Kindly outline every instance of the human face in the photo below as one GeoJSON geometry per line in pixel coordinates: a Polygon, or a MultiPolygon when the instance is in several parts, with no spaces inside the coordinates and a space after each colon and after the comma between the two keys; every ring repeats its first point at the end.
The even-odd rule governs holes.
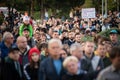
{"type": "Polygon", "coordinates": [[[61,49],[60,45],[56,42],[49,44],[49,48],[48,49],[51,56],[59,56],[60,55],[59,52],[61,49]]]}
{"type": "Polygon", "coordinates": [[[80,43],[81,37],[80,35],[76,35],[75,38],[76,42],[80,43]]]}
{"type": "Polygon", "coordinates": [[[86,54],[90,54],[94,52],[94,48],[95,46],[93,42],[86,42],[85,45],[84,49],[86,54]]]}
{"type": "Polygon", "coordinates": [[[101,57],[105,57],[106,55],[106,50],[105,45],[98,45],[97,51],[101,57]]]}
{"type": "Polygon", "coordinates": [[[7,37],[6,42],[10,44],[13,44],[14,39],[13,35],[11,35],[7,37]]]}
{"type": "Polygon", "coordinates": [[[29,31],[25,30],[24,32],[23,30],[23,36],[28,37],[29,37],[29,31]]]}
{"type": "Polygon", "coordinates": [[[52,37],[55,38],[59,38],[59,36],[58,32],[54,32],[52,37]]]}
{"type": "Polygon", "coordinates": [[[76,74],[78,70],[78,63],[73,61],[70,61],[67,65],[66,67],[68,72],[72,74],[76,74]]]}
{"type": "Polygon", "coordinates": [[[110,34],[110,40],[114,42],[116,42],[118,39],[118,35],[116,34],[110,34]]]}
{"type": "Polygon", "coordinates": [[[67,57],[67,53],[63,50],[60,50],[60,54],[62,58],[66,58],[67,57]]]}
{"type": "Polygon", "coordinates": [[[39,60],[39,55],[38,54],[34,52],[33,54],[32,52],[31,58],[34,62],[38,62],[39,60]]]}
{"type": "Polygon", "coordinates": [[[41,42],[46,42],[46,36],[42,35],[41,36],[41,42]]]}
{"type": "Polygon", "coordinates": [[[19,40],[17,43],[18,47],[24,49],[28,48],[27,47],[27,39],[24,37],[20,39],[19,40]]]}
{"type": "Polygon", "coordinates": [[[73,33],[75,32],[70,32],[69,35],[69,39],[73,39],[75,34],[73,33]]]}
{"type": "Polygon", "coordinates": [[[18,51],[14,51],[10,53],[9,52],[9,57],[15,61],[18,61],[20,56],[20,52],[18,51]]]}
{"type": "Polygon", "coordinates": [[[37,34],[37,32],[34,36],[37,41],[40,41],[40,34],[37,34]]]}
{"type": "Polygon", "coordinates": [[[81,59],[83,55],[83,53],[82,49],[78,48],[72,52],[71,55],[77,57],[79,59],[81,59]]]}
{"type": "Polygon", "coordinates": [[[116,68],[120,70],[120,56],[116,56],[113,60],[112,58],[112,63],[115,67],[116,68]]]}

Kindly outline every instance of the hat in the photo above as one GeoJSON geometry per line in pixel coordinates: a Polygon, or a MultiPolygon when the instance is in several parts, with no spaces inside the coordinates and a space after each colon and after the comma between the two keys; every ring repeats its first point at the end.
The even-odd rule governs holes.
{"type": "Polygon", "coordinates": [[[118,31],[116,30],[111,30],[109,34],[118,34],[118,31]]]}
{"type": "Polygon", "coordinates": [[[29,60],[31,60],[31,57],[33,53],[37,53],[39,56],[40,52],[37,48],[31,48],[29,52],[29,60]]]}
{"type": "Polygon", "coordinates": [[[23,22],[31,20],[30,19],[28,16],[24,16],[23,18],[23,22]]]}
{"type": "Polygon", "coordinates": [[[97,30],[96,29],[92,29],[91,32],[97,32],[97,30]]]}
{"type": "Polygon", "coordinates": [[[19,51],[19,48],[17,47],[10,47],[9,49],[9,53],[16,51],[19,51]]]}
{"type": "Polygon", "coordinates": [[[29,29],[28,28],[24,28],[23,31],[27,31],[25,30],[29,31],[29,29]]]}

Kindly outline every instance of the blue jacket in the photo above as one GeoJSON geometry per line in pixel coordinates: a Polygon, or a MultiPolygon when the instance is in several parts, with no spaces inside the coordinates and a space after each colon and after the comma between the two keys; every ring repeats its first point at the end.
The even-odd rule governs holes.
{"type": "MultiPolygon", "coordinates": [[[[3,40],[0,44],[1,57],[1,58],[5,58],[8,54],[9,53],[9,49],[4,43],[4,42],[3,40]]],[[[11,46],[13,46],[12,44],[11,46]]]]}
{"type": "MultiPolygon", "coordinates": [[[[63,66],[60,73],[60,75],[58,75],[54,66],[53,59],[50,57],[49,57],[45,59],[41,62],[39,70],[39,80],[61,80],[62,76],[64,75],[65,71],[63,68],[63,66]]],[[[60,60],[63,62],[63,61],[61,58],[60,60]]]]}

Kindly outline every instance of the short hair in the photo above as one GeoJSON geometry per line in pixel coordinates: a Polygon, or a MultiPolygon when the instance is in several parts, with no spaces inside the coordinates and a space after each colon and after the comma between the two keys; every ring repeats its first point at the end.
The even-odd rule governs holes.
{"type": "Polygon", "coordinates": [[[112,59],[113,59],[117,57],[118,55],[120,58],[120,46],[116,46],[112,48],[109,54],[111,60],[112,59]]]}
{"type": "Polygon", "coordinates": [[[5,32],[3,35],[3,39],[2,37],[3,41],[4,41],[10,36],[13,34],[9,32],[5,32]]]}
{"type": "Polygon", "coordinates": [[[80,33],[76,33],[75,36],[78,35],[80,35],[80,33]]]}
{"type": "Polygon", "coordinates": [[[41,51],[42,48],[48,48],[48,44],[44,42],[43,43],[39,43],[37,44],[37,48],[41,51]]]}
{"type": "Polygon", "coordinates": [[[78,63],[78,59],[74,56],[68,56],[68,58],[67,56],[63,62],[63,67],[66,68],[68,63],[72,61],[76,62],[77,63],[78,63]]]}
{"type": "Polygon", "coordinates": [[[62,49],[63,47],[61,40],[56,38],[54,38],[48,41],[48,48],[50,48],[50,45],[53,43],[57,42],[62,49]]]}
{"type": "Polygon", "coordinates": [[[76,51],[76,49],[81,47],[79,43],[75,43],[71,45],[70,48],[70,55],[75,49],[76,51]]]}

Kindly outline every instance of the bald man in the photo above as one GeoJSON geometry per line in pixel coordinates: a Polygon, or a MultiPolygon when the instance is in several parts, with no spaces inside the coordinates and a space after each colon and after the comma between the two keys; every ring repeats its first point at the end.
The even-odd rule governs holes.
{"type": "Polygon", "coordinates": [[[18,48],[19,48],[20,52],[21,52],[19,62],[20,60],[21,65],[23,66],[29,62],[28,58],[28,54],[30,47],[28,46],[26,37],[22,36],[19,36],[17,39],[16,43],[18,48]]]}

